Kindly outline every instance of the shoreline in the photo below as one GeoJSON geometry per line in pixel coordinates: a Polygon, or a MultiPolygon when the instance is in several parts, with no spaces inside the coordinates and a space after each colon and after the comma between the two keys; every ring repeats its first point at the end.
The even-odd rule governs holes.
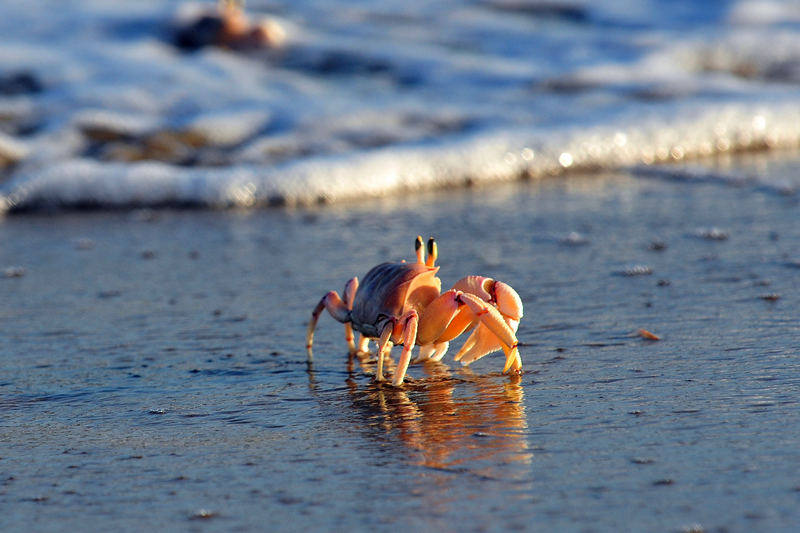
{"type": "MultiPolygon", "coordinates": [[[[593,172],[672,176],[675,167],[689,169],[686,176],[701,175],[718,161],[753,156],[793,158],[800,143],[800,116],[795,105],[728,104],[701,110],[697,116],[674,118],[663,110],[650,118],[624,118],[599,126],[563,128],[553,131],[537,128],[488,131],[445,137],[439,140],[397,145],[336,155],[314,155],[292,162],[264,165],[233,163],[225,167],[177,166],[153,160],[128,163],[70,158],[27,168],[24,161],[4,184],[0,205],[0,214],[19,210],[187,206],[212,208],[305,207],[335,203],[364,201],[387,196],[522,181],[537,181],[545,178],[593,172]]],[[[787,194],[797,192],[800,184],[791,178],[784,189],[787,194]]]]}

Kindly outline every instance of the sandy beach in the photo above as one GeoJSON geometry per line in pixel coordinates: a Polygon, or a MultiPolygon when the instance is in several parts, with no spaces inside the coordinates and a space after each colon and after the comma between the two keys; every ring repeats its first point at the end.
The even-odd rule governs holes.
{"type": "MultiPolygon", "coordinates": [[[[0,219],[0,336],[3,340],[0,400],[5,416],[0,441],[0,522],[4,531],[129,531],[141,529],[208,531],[393,531],[400,527],[423,531],[565,530],[576,531],[791,531],[800,519],[798,373],[800,234],[798,196],[752,183],[684,179],[676,167],[673,177],[611,173],[418,194],[321,208],[216,211],[164,210],[21,214],[0,219]],[[409,384],[401,390],[373,384],[371,362],[348,364],[341,326],[323,315],[317,333],[313,366],[306,365],[303,339],[309,313],[321,295],[384,260],[412,259],[416,234],[438,238],[443,286],[471,273],[505,280],[521,294],[526,312],[518,333],[525,373],[518,377],[501,376],[502,355],[489,356],[464,369],[447,355],[442,363],[411,367],[409,384]],[[661,338],[643,339],[640,328],[661,338]]],[[[732,168],[777,179],[800,171],[796,155],[734,159],[732,168]]]]}

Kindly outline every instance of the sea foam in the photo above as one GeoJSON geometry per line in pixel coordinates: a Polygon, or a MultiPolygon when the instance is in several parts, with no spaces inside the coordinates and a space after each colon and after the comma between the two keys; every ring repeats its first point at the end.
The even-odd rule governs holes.
{"type": "MultiPolygon", "coordinates": [[[[337,3],[311,2],[285,9],[277,17],[258,2],[248,2],[249,15],[285,26],[287,39],[276,48],[239,51],[207,47],[187,53],[173,45],[174,26],[214,6],[166,1],[146,5],[130,0],[110,4],[94,1],[54,9],[51,18],[39,16],[52,2],[37,0],[40,10],[13,1],[0,8],[0,29],[6,36],[0,60],[0,211],[87,207],[112,208],[169,205],[215,207],[318,204],[598,170],[627,169],[643,176],[674,162],[702,161],[716,154],[798,147],[800,130],[800,32],[789,2],[734,2],[727,7],[686,3],[683,10],[658,15],[635,2],[561,3],[467,2],[444,6],[412,1],[401,14],[390,1],[347,11],[337,3]]],[[[784,191],[796,190],[794,182],[781,186],[784,191]]]]}

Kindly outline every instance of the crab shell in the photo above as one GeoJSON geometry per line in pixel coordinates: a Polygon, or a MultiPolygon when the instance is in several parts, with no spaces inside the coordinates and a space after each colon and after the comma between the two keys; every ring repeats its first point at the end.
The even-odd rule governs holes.
{"type": "MultiPolygon", "coordinates": [[[[417,263],[383,263],[371,269],[360,282],[353,304],[350,316],[353,328],[367,337],[378,338],[388,323],[413,309],[420,314],[435,299],[440,295],[441,281],[436,275],[440,267],[431,267],[417,263]]],[[[393,336],[392,341],[396,344],[402,340],[393,336]]]]}

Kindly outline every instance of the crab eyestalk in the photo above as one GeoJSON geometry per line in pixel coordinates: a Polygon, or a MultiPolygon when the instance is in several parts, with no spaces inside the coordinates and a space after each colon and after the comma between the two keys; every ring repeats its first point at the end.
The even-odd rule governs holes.
{"type": "Polygon", "coordinates": [[[415,250],[417,259],[417,263],[421,264],[425,264],[425,254],[423,246],[423,242],[422,237],[418,235],[415,242],[415,250]]]}
{"type": "Polygon", "coordinates": [[[427,244],[427,250],[428,256],[425,264],[429,267],[433,267],[438,256],[438,247],[433,237],[430,237],[427,244]]]}

